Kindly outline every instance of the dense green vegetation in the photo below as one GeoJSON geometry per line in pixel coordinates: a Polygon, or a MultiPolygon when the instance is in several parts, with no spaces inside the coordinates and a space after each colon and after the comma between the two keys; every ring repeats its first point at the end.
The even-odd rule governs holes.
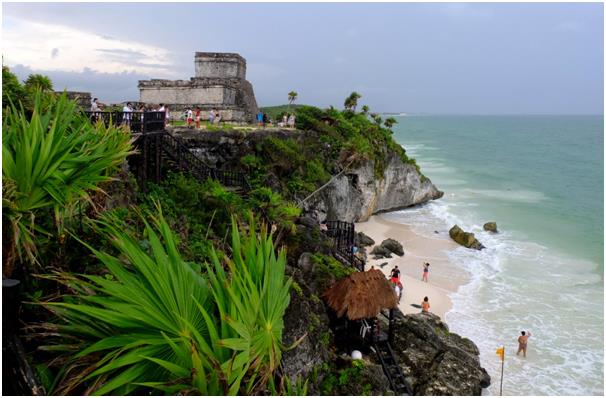
{"type": "Polygon", "coordinates": [[[145,224],[146,245],[120,227],[123,223],[110,216],[96,223],[102,232],[107,235],[117,250],[117,256],[88,247],[109,271],[104,276],[60,274],[52,277],[76,292],[58,301],[45,303],[63,322],[44,326],[75,343],[47,345],[40,348],[68,352],[71,356],[54,383],[59,394],[74,394],[83,383],[95,394],[125,394],[155,389],[171,394],[182,393],[210,395],[252,393],[264,388],[268,380],[279,365],[282,349],[283,316],[289,302],[290,281],[285,280],[285,252],[275,254],[272,239],[263,225],[258,236],[253,218],[248,221],[248,233],[240,235],[234,216],[231,223],[231,257],[221,256],[211,247],[211,262],[204,267],[182,259],[177,246],[178,238],[168,225],[158,205],[155,217],[148,213],[142,219],[145,224]],[[152,219],[152,226],[144,219],[152,219]]]}
{"type": "MultiPolygon", "coordinates": [[[[363,112],[357,113],[352,110],[360,94],[352,93],[358,95],[348,100],[352,109],[341,111],[332,108],[324,109],[308,106],[296,106],[296,124],[298,129],[317,133],[303,136],[294,135],[286,137],[269,136],[256,146],[254,154],[249,154],[241,158],[241,164],[251,176],[252,183],[257,186],[276,186],[285,197],[300,201],[330,179],[334,175],[346,168],[358,166],[367,161],[373,162],[376,179],[382,179],[390,158],[389,151],[393,152],[404,162],[412,165],[420,172],[415,160],[407,156],[404,148],[395,141],[389,128],[382,126],[382,120],[374,121],[363,112]]],[[[386,122],[386,126],[391,127],[397,122],[390,117],[386,122]]],[[[274,107],[282,111],[286,106],[274,107]]]]}
{"type": "Polygon", "coordinates": [[[2,105],[3,111],[12,104],[19,108],[23,107],[29,115],[34,105],[36,96],[48,97],[52,93],[53,87],[51,80],[46,76],[38,74],[31,74],[22,84],[18,79],[16,75],[10,71],[8,67],[3,65],[2,70],[2,105]]]}
{"type": "MultiPolygon", "coordinates": [[[[297,111],[297,128],[311,131],[304,135],[294,131],[282,137],[269,135],[257,140],[252,152],[240,159],[240,167],[247,172],[253,189],[244,196],[212,180],[201,181],[180,173],[168,173],[161,183],[140,186],[122,166],[132,150],[131,137],[126,129],[91,124],[66,97],[49,94],[53,84],[45,76],[33,75],[23,85],[3,67],[3,88],[6,84],[3,126],[3,206],[4,276],[22,279],[20,321],[27,325],[30,358],[47,394],[306,394],[309,382],[298,378],[294,383],[279,374],[285,312],[292,294],[303,297],[303,288],[286,277],[286,252],[274,247],[285,244],[298,255],[304,249],[315,253],[311,258],[320,290],[354,271],[330,257],[318,230],[299,231],[300,201],[343,169],[373,160],[377,178],[382,178],[391,149],[405,162],[415,164],[392,139],[390,131],[367,117],[368,108],[355,112],[360,94],[351,93],[346,111],[295,105],[296,93],[289,93],[289,111],[297,111]]],[[[334,393],[357,377],[363,368],[357,364],[347,369],[330,369],[321,392],[334,393]]],[[[327,329],[318,337],[323,348],[331,344],[332,334],[327,329]]],[[[320,318],[314,317],[307,332],[321,329],[320,318]]],[[[304,299],[318,305],[321,299],[313,293],[304,299]]]]}
{"type": "Polygon", "coordinates": [[[3,124],[2,144],[3,148],[3,229],[11,228],[5,249],[7,254],[4,262],[3,275],[10,278],[16,253],[21,261],[31,264],[39,263],[37,253],[37,234],[47,238],[53,233],[42,228],[37,219],[49,211],[53,212],[57,236],[63,236],[65,222],[72,218],[78,205],[89,199],[89,192],[105,181],[109,181],[126,158],[131,153],[130,136],[122,129],[111,127],[107,128],[102,125],[92,126],[83,114],[76,111],[75,104],[64,95],[43,98],[39,90],[34,99],[33,113],[28,117],[23,110],[14,105],[7,109],[3,124]]]}
{"type": "Polygon", "coordinates": [[[295,112],[299,108],[306,105],[294,104],[285,104],[287,105],[270,106],[260,107],[261,111],[266,113],[269,118],[275,121],[281,121],[283,114],[289,114],[295,112]]]}

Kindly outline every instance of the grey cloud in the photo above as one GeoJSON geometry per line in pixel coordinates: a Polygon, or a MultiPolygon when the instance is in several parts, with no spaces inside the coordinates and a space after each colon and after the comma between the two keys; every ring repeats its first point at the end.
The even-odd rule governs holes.
{"type": "Polygon", "coordinates": [[[51,52],[51,58],[53,58],[53,59],[57,57],[59,53],[59,49],[57,48],[53,48],[51,52]]]}
{"type": "Polygon", "coordinates": [[[17,65],[10,68],[23,82],[31,73],[39,73],[47,76],[53,81],[53,87],[57,90],[79,91],[90,92],[93,97],[98,97],[101,102],[110,103],[115,103],[130,100],[137,100],[139,97],[139,92],[137,86],[139,80],[149,79],[154,76],[150,76],[136,73],[104,73],[91,70],[87,68],[80,72],[49,71],[41,70],[34,70],[26,66],[21,65],[17,65]]]}

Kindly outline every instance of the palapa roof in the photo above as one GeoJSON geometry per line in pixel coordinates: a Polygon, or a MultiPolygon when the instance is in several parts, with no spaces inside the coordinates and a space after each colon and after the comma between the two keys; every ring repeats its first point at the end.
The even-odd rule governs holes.
{"type": "Polygon", "coordinates": [[[356,272],[338,281],[323,293],[322,297],[330,307],[336,312],[338,317],[347,316],[348,319],[355,320],[375,317],[379,313],[381,309],[391,309],[397,307],[397,297],[393,288],[383,273],[379,270],[371,270],[364,272],[356,272]]]}

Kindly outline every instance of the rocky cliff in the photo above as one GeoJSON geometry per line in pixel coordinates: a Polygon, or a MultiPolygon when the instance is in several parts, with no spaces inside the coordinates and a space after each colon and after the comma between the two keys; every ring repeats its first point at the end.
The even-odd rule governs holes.
{"type": "MultiPolygon", "coordinates": [[[[346,352],[341,351],[328,324],[329,318],[326,305],[319,297],[326,288],[345,275],[354,271],[341,265],[330,257],[327,245],[314,220],[302,218],[298,224],[296,237],[287,238],[289,265],[287,272],[295,281],[295,287],[291,294],[291,301],[284,318],[285,328],[283,336],[285,345],[296,345],[283,353],[282,364],[284,374],[294,380],[298,377],[309,380],[309,394],[314,395],[392,395],[389,385],[382,372],[379,359],[371,352],[365,353],[361,367],[357,368],[346,352]]],[[[399,364],[405,372],[415,395],[480,395],[482,390],[490,384],[490,377],[480,364],[478,347],[470,340],[450,332],[448,327],[437,315],[421,313],[403,316],[398,310],[392,345],[399,364]]],[[[387,330],[385,322],[381,329],[387,330]]]]}
{"type": "Polygon", "coordinates": [[[309,207],[319,213],[321,219],[323,212],[328,219],[337,219],[350,222],[357,222],[366,221],[371,215],[382,212],[392,211],[419,204],[442,197],[443,193],[434,186],[429,179],[423,177],[412,164],[404,163],[395,153],[390,152],[386,168],[381,178],[377,178],[375,174],[375,165],[373,161],[367,161],[334,179],[332,183],[319,193],[317,197],[310,201],[309,207]]]}
{"type": "MultiPolygon", "coordinates": [[[[302,203],[305,193],[295,197],[304,208],[306,213],[318,220],[335,219],[352,222],[366,221],[373,214],[409,207],[439,198],[443,195],[428,179],[420,174],[414,163],[406,163],[393,151],[387,149],[381,172],[377,174],[377,165],[375,160],[360,160],[344,169],[337,163],[329,161],[330,145],[321,142],[321,136],[318,132],[302,131],[258,130],[250,133],[233,130],[202,134],[193,130],[184,128],[175,128],[170,131],[183,138],[197,155],[211,166],[221,168],[242,168],[241,159],[252,154],[268,164],[275,155],[275,140],[293,143],[296,152],[303,153],[311,147],[315,146],[312,156],[322,160],[325,168],[331,173],[326,176],[330,183],[302,203]],[[264,144],[268,139],[272,141],[273,146],[269,154],[263,153],[264,144]]],[[[275,161],[265,171],[264,184],[281,192],[280,184],[289,178],[285,174],[296,160],[286,154],[283,162],[275,161]]]]}

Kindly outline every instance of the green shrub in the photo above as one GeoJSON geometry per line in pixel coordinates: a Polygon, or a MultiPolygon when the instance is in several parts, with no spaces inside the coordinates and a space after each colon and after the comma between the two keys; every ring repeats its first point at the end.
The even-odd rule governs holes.
{"type": "MultiPolygon", "coordinates": [[[[50,236],[50,232],[41,228],[38,218],[50,211],[54,214],[54,221],[59,239],[63,239],[64,222],[71,217],[79,203],[88,200],[90,191],[97,190],[100,184],[109,180],[131,152],[130,134],[120,128],[104,127],[101,123],[93,126],[85,116],[77,110],[75,102],[68,100],[65,94],[58,97],[48,97],[49,104],[43,104],[42,94],[37,92],[31,117],[26,116],[23,110],[13,106],[7,112],[3,122],[2,142],[3,146],[3,225],[10,240],[8,253],[16,250],[21,261],[26,259],[32,264],[38,263],[37,248],[40,241],[39,235],[50,236]]],[[[5,262],[4,273],[7,278],[12,271],[13,256],[9,255],[5,262]]]]}
{"type": "Polygon", "coordinates": [[[111,217],[98,225],[108,235],[120,254],[115,256],[89,248],[107,267],[112,278],[90,275],[79,278],[64,273],[48,277],[69,285],[76,294],[64,297],[61,301],[43,303],[47,308],[56,313],[63,322],[48,327],[61,335],[69,344],[60,342],[39,348],[72,354],[61,373],[62,377],[54,394],[71,394],[75,391],[120,395],[157,389],[171,395],[188,393],[205,395],[248,394],[271,379],[280,362],[282,349],[283,315],[289,303],[290,280],[286,280],[284,272],[286,261],[284,251],[276,256],[271,238],[263,225],[258,237],[253,218],[249,220],[249,232],[240,234],[236,222],[232,219],[232,257],[220,261],[216,252],[212,251],[212,264],[206,266],[206,277],[201,274],[202,267],[194,263],[185,262],[178,251],[176,238],[158,207],[156,217],[148,214],[142,219],[149,244],[146,248],[133,236],[117,227],[111,217]],[[145,220],[152,219],[153,227],[145,220]]]}

